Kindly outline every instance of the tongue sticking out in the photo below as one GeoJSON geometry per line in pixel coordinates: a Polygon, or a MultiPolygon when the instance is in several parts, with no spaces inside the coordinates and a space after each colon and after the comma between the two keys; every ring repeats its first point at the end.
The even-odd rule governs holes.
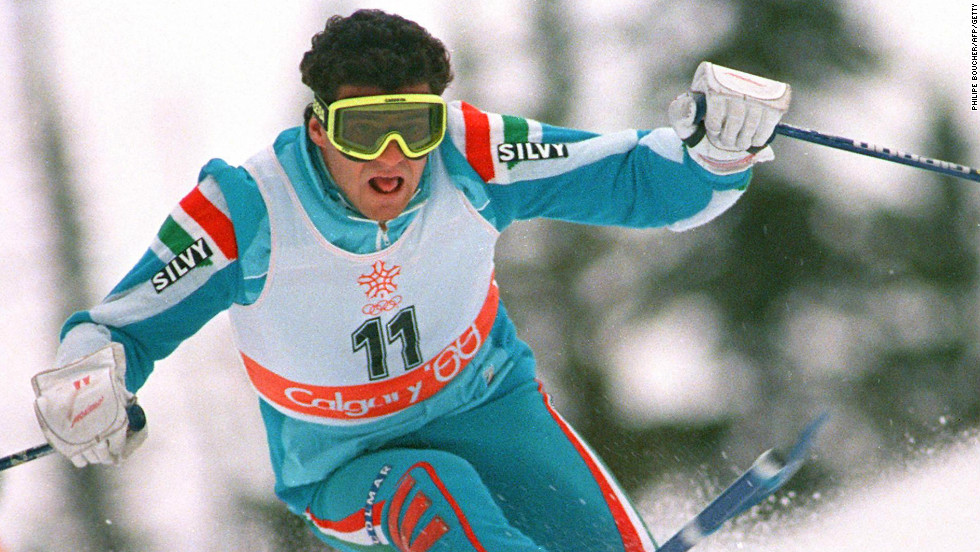
{"type": "Polygon", "coordinates": [[[369,180],[370,186],[377,192],[385,194],[391,193],[397,190],[401,184],[403,180],[401,177],[374,177],[369,180]]]}

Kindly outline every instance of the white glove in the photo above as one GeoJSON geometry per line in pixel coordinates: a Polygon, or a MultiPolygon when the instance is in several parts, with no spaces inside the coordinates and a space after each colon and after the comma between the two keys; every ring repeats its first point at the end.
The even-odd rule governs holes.
{"type": "Polygon", "coordinates": [[[669,105],[668,118],[676,133],[684,141],[693,160],[714,174],[724,175],[744,171],[756,163],[775,159],[772,150],[767,144],[773,136],[776,125],[788,109],[792,91],[788,84],[756,76],[702,61],[697,70],[689,92],[680,95],[669,105]],[[699,96],[704,99],[706,112],[700,113],[698,107],[699,96]]]}
{"type": "Polygon", "coordinates": [[[126,408],[135,403],[135,396],[126,389],[124,381],[126,365],[124,349],[120,343],[112,343],[98,351],[66,366],[39,373],[32,380],[35,396],[35,412],[43,433],[52,447],[72,461],[75,466],[82,467],[90,463],[117,464],[127,457],[145,440],[146,430],[130,431],[126,408]]]}

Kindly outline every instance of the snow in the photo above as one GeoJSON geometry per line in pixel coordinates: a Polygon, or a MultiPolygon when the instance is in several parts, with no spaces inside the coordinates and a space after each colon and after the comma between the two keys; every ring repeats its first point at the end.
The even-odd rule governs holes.
{"type": "Polygon", "coordinates": [[[863,550],[867,551],[922,550],[950,552],[976,552],[980,546],[980,439],[976,434],[962,436],[956,445],[941,451],[923,451],[919,460],[850,482],[832,500],[818,495],[795,500],[782,496],[782,502],[764,504],[733,525],[722,529],[697,549],[703,552],[729,550],[749,550],[761,552],[822,552],[828,550],[863,550]],[[768,510],[769,519],[762,520],[758,512],[768,510]]]}

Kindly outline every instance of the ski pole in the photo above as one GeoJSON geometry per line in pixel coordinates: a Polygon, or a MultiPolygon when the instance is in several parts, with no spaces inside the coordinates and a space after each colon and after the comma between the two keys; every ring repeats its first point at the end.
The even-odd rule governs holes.
{"type": "Polygon", "coordinates": [[[977,169],[945,161],[903,152],[890,148],[848,138],[826,134],[816,131],[779,123],[774,130],[776,134],[833,148],[860,154],[952,176],[980,182],[980,173],[977,169]]]}
{"type": "Polygon", "coordinates": [[[739,515],[760,502],[785,484],[801,467],[812,444],[816,433],[829,417],[828,413],[823,413],[806,427],[789,453],[784,456],[772,450],[766,451],[755,461],[753,465],[660,548],[657,552],[685,552],[694,546],[705,537],[715,532],[727,521],[739,515]]]}
{"type": "MultiPolygon", "coordinates": [[[[817,131],[798,127],[783,123],[776,124],[773,137],[780,135],[795,139],[906,165],[964,179],[980,182],[980,170],[963,165],[904,152],[891,148],[849,138],[827,134],[817,131]]],[[[695,123],[702,121],[706,110],[706,101],[703,93],[692,92],[697,106],[695,123]]],[[[750,153],[755,148],[750,148],[750,153]]]]}
{"type": "MultiPolygon", "coordinates": [[[[2,458],[0,458],[0,471],[28,462],[47,455],[55,451],[50,444],[45,443],[2,458]]],[[[128,426],[130,431],[136,432],[142,430],[145,426],[146,422],[145,413],[139,405],[135,403],[127,408],[128,426]]]]}

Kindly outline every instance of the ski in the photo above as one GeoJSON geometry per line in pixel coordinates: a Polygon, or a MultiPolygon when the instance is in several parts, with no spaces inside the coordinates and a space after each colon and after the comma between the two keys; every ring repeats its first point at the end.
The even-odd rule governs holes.
{"type": "Polygon", "coordinates": [[[813,444],[815,435],[828,418],[828,414],[824,413],[806,427],[789,453],[784,456],[774,450],[769,450],[760,455],[748,470],[744,473],[661,547],[657,552],[683,552],[689,550],[705,537],[715,532],[727,521],[739,515],[760,502],[785,484],[800,468],[813,444]]]}

